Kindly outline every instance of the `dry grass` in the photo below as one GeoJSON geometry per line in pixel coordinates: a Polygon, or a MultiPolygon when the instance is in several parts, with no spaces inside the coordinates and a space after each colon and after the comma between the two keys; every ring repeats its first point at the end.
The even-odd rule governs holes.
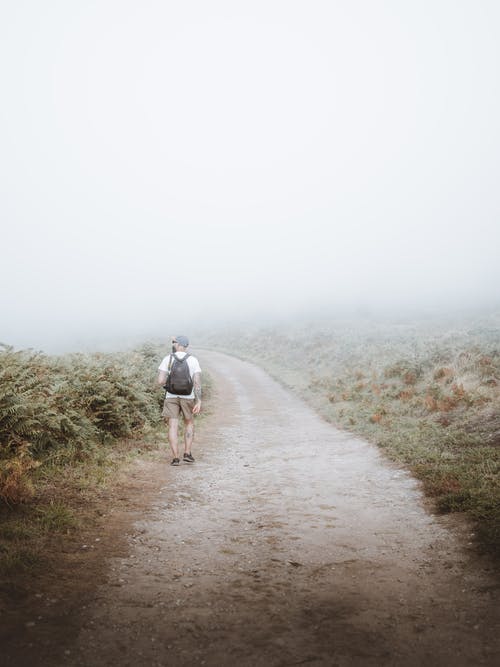
{"type": "Polygon", "coordinates": [[[10,505],[29,501],[34,495],[34,471],[41,465],[46,468],[56,462],[81,461],[94,458],[99,448],[110,446],[120,438],[138,436],[145,429],[159,423],[159,393],[154,384],[156,371],[155,364],[161,352],[150,345],[124,354],[67,355],[62,357],[52,357],[26,350],[17,351],[4,346],[0,353],[0,499],[10,505]]]}
{"type": "Polygon", "coordinates": [[[67,355],[63,357],[51,357],[27,350],[17,351],[5,346],[0,353],[0,502],[0,579],[47,566],[46,552],[54,535],[68,535],[79,530],[81,520],[89,519],[85,509],[96,495],[113,483],[130,460],[157,449],[161,393],[155,385],[157,367],[163,352],[150,344],[138,349],[124,354],[67,355]]]}
{"type": "Polygon", "coordinates": [[[402,325],[386,323],[311,323],[301,329],[297,325],[287,331],[268,329],[240,332],[222,338],[219,333],[212,346],[261,364],[286,386],[320,408],[322,415],[337,425],[362,435],[380,446],[390,458],[407,466],[423,483],[426,493],[433,498],[439,511],[466,511],[476,523],[479,545],[500,556],[500,318],[494,315],[481,321],[473,320],[457,322],[418,322],[402,325]]]}

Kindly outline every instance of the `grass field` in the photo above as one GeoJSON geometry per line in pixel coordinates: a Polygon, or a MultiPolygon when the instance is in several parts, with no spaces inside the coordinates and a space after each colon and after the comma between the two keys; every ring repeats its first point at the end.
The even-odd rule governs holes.
{"type": "MultiPolygon", "coordinates": [[[[475,521],[478,545],[500,556],[500,315],[457,321],[384,322],[328,321],[204,334],[204,344],[258,363],[283,384],[312,403],[325,418],[380,445],[389,458],[406,466],[421,480],[426,493],[434,499],[436,509],[443,512],[465,512],[475,521]]],[[[51,536],[76,532],[83,519],[79,509],[114,480],[128,462],[158,449],[159,438],[166,440],[159,417],[162,394],[155,385],[157,366],[164,353],[158,346],[147,344],[135,350],[121,354],[69,355],[58,357],[4,347],[0,353],[0,575],[36,568],[51,536]]]]}
{"type": "Polygon", "coordinates": [[[312,403],[326,419],[341,427],[363,436],[381,447],[389,458],[407,467],[422,481],[425,492],[434,499],[435,507],[442,512],[465,512],[475,521],[478,546],[500,557],[500,316],[497,312],[488,317],[397,322],[383,321],[317,321],[278,327],[257,327],[205,336],[207,345],[253,361],[262,366],[283,384],[312,403]]]}
{"type": "MultiPolygon", "coordinates": [[[[161,413],[163,393],[156,383],[157,368],[165,352],[158,345],[146,344],[134,350],[113,354],[73,354],[53,357],[30,350],[17,350],[4,345],[0,351],[0,583],[41,570],[57,557],[58,542],[79,532],[93,517],[92,507],[96,499],[119,482],[130,463],[138,458],[165,454],[166,436],[161,413]]],[[[209,379],[204,377],[205,397],[209,396],[209,379]]]]}

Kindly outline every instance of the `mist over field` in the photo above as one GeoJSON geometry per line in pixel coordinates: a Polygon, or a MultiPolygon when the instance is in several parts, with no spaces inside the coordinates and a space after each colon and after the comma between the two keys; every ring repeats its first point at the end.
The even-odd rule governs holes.
{"type": "Polygon", "coordinates": [[[247,323],[271,323],[334,314],[366,316],[490,312],[500,307],[500,120],[500,6],[494,0],[398,2],[387,0],[209,2],[93,2],[20,0],[0,7],[0,145],[0,216],[2,223],[2,260],[0,266],[0,341],[18,346],[56,351],[247,323]]]}

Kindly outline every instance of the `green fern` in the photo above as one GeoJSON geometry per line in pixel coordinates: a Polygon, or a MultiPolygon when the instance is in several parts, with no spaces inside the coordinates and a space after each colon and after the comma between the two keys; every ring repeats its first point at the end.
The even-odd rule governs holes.
{"type": "Polygon", "coordinates": [[[151,345],[132,352],[117,354],[70,355],[53,357],[29,350],[16,351],[10,346],[0,345],[0,461],[16,460],[22,451],[24,455],[41,459],[52,451],[62,448],[78,453],[90,450],[98,444],[137,434],[147,425],[159,422],[158,395],[153,382],[157,362],[161,355],[151,345]]]}

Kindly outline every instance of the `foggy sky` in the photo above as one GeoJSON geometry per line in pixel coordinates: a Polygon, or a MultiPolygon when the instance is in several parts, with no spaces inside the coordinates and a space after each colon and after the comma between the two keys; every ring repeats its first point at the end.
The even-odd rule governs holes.
{"type": "Polygon", "coordinates": [[[148,335],[186,332],[192,323],[256,317],[270,318],[307,308],[382,307],[415,304],[436,306],[498,303],[500,278],[500,45],[500,4],[494,0],[191,1],[57,0],[0,3],[0,213],[2,224],[0,340],[18,346],[50,347],[56,341],[84,340],[112,334],[148,335]]]}

